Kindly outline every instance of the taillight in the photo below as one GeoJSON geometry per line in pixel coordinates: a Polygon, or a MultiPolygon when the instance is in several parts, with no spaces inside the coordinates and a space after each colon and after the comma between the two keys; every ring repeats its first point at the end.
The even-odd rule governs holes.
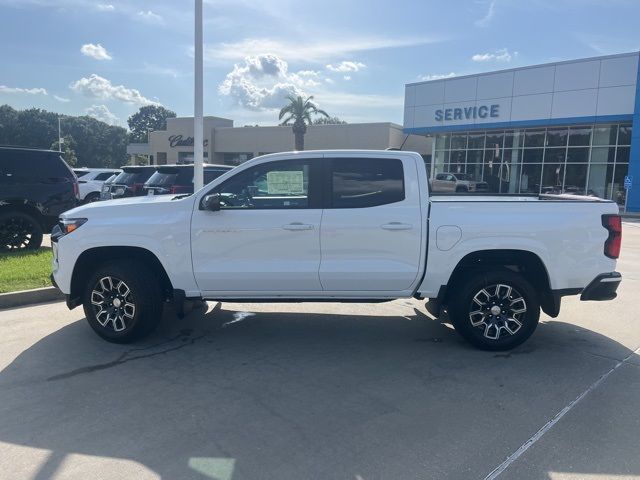
{"type": "Polygon", "coordinates": [[[170,188],[170,193],[173,194],[185,193],[189,193],[190,190],[188,186],[185,186],[175,185],[170,188]]]}
{"type": "Polygon", "coordinates": [[[621,247],[622,229],[621,216],[614,214],[602,215],[602,225],[606,228],[609,233],[609,235],[604,244],[604,253],[608,258],[617,259],[620,254],[621,247]]]}
{"type": "Polygon", "coordinates": [[[132,190],[133,195],[137,195],[141,192],[142,192],[144,184],[142,183],[134,183],[131,188],[132,190]]]}
{"type": "Polygon", "coordinates": [[[74,197],[75,196],[78,200],[80,198],[79,187],[78,183],[75,180],[73,183],[72,181],[74,197]]]}

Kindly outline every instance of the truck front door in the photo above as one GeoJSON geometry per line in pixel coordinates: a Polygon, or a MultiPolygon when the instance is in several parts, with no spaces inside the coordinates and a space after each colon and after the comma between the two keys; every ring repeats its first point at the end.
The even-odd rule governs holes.
{"type": "Polygon", "coordinates": [[[315,180],[322,165],[318,160],[303,159],[281,160],[259,164],[238,173],[212,189],[210,193],[219,193],[221,201],[221,211],[200,210],[197,205],[192,218],[192,260],[195,278],[201,290],[206,293],[219,292],[223,294],[250,292],[278,292],[285,295],[295,292],[322,291],[319,279],[320,251],[319,238],[322,213],[315,180]]]}

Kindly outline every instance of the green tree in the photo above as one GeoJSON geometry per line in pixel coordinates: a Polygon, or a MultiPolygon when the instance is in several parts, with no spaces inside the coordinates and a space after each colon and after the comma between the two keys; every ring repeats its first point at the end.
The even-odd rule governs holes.
{"type": "Polygon", "coordinates": [[[151,105],[140,107],[139,111],[129,117],[127,121],[130,131],[130,141],[137,143],[146,143],[148,138],[148,130],[162,130],[166,129],[166,122],[167,118],[176,118],[176,113],[161,106],[151,105]]]}
{"type": "Polygon", "coordinates": [[[82,116],[78,117],[63,115],[39,109],[16,110],[8,105],[1,105],[0,110],[0,144],[49,149],[54,143],[57,150],[58,128],[58,118],[60,118],[62,135],[73,139],[71,145],[77,159],[76,166],[99,167],[117,167],[126,163],[127,130],[121,127],[112,126],[88,116],[82,116]]]}
{"type": "Polygon", "coordinates": [[[295,144],[295,150],[299,151],[304,150],[304,136],[307,130],[307,125],[312,124],[312,115],[320,115],[326,117],[330,117],[325,111],[318,109],[316,105],[312,102],[313,95],[305,99],[301,96],[288,95],[286,99],[290,102],[280,110],[279,117],[281,121],[281,125],[292,125],[292,129],[294,134],[295,144]]]}
{"type": "Polygon", "coordinates": [[[335,116],[331,117],[319,117],[313,120],[313,125],[331,125],[335,124],[339,125],[343,124],[347,124],[347,122],[335,116]]]}
{"type": "MultiPolygon", "coordinates": [[[[76,144],[72,136],[68,135],[62,137],[62,155],[65,160],[67,164],[73,167],[77,166],[77,162],[78,160],[75,152],[76,144]]],[[[59,142],[57,139],[51,146],[51,150],[59,150],[59,142]]]]}

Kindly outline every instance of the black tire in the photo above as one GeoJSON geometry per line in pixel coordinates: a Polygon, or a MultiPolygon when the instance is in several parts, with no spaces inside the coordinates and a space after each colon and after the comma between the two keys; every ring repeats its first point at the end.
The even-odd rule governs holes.
{"type": "Polygon", "coordinates": [[[8,212],[0,214],[0,251],[11,251],[34,250],[40,248],[43,238],[43,232],[41,223],[35,218],[27,213],[19,212],[8,212]]]}
{"type": "Polygon", "coordinates": [[[100,200],[100,193],[98,192],[91,192],[84,197],[83,203],[86,204],[98,201],[100,200]]]}
{"type": "Polygon", "coordinates": [[[484,350],[500,351],[512,349],[526,341],[534,332],[539,322],[540,306],[536,291],[529,282],[520,275],[505,269],[474,273],[456,286],[448,303],[449,316],[457,332],[474,346],[484,350]]]}
{"type": "Polygon", "coordinates": [[[143,262],[127,260],[114,260],[100,265],[90,276],[82,296],[84,312],[90,327],[103,339],[115,343],[129,343],[143,338],[152,332],[158,325],[161,319],[163,307],[162,289],[156,275],[143,262]]]}

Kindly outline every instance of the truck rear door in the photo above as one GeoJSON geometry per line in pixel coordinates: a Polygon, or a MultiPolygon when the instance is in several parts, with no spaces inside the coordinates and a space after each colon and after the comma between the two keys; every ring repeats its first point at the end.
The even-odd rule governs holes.
{"type": "Polygon", "coordinates": [[[421,206],[416,161],[413,157],[400,155],[396,159],[387,155],[365,157],[361,154],[325,154],[324,205],[320,236],[321,251],[320,280],[324,291],[347,292],[399,292],[412,289],[417,281],[421,261],[423,228],[421,224],[421,206]]]}

